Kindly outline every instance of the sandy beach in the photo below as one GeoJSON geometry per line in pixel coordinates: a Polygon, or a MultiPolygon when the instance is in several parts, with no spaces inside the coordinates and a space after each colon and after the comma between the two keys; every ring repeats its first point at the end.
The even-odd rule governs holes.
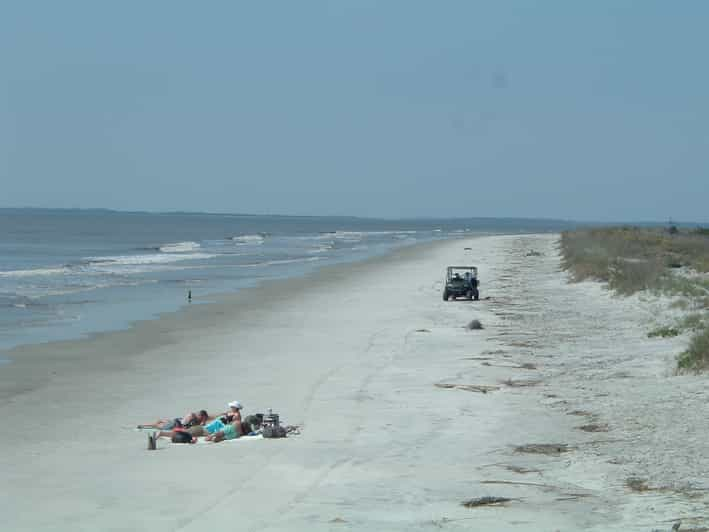
{"type": "Polygon", "coordinates": [[[689,527],[706,525],[709,467],[701,423],[707,419],[707,393],[704,377],[673,376],[674,358],[687,338],[647,339],[659,300],[615,297],[596,283],[569,284],[559,265],[555,234],[467,238],[412,246],[366,262],[325,268],[316,274],[194,303],[184,310],[134,325],[130,330],[95,335],[88,339],[15,349],[0,372],[0,413],[7,426],[0,444],[2,530],[365,530],[634,531],[667,530],[678,517],[689,527]],[[281,440],[245,440],[212,445],[180,446],[161,441],[156,452],[146,451],[146,437],[134,425],[202,408],[218,412],[233,398],[243,402],[246,414],[273,408],[286,423],[300,425],[302,434],[281,440]],[[441,301],[444,266],[458,263],[479,265],[483,301],[441,301]],[[509,498],[504,505],[466,509],[461,502],[484,495],[509,498]],[[627,479],[640,479],[648,489],[631,490],[627,479]],[[484,330],[466,330],[471,319],[481,320],[484,330]]]}

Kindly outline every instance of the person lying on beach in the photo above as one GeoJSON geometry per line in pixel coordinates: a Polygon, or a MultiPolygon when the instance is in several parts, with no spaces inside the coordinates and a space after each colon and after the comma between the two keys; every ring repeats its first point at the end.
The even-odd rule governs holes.
{"type": "Polygon", "coordinates": [[[229,411],[203,428],[209,433],[205,440],[217,443],[226,440],[234,439],[244,434],[242,428],[242,424],[241,411],[243,407],[239,401],[233,401],[228,404],[229,411]]]}
{"type": "Polygon", "coordinates": [[[144,424],[138,425],[138,429],[147,429],[152,428],[164,431],[170,431],[177,427],[183,427],[187,428],[193,426],[202,424],[210,418],[205,410],[200,410],[199,413],[191,412],[186,415],[182,418],[164,419],[159,420],[151,424],[144,424]]]}
{"type": "Polygon", "coordinates": [[[202,425],[210,418],[206,410],[201,410],[197,413],[192,412],[181,418],[177,417],[172,419],[159,419],[154,423],[148,423],[144,425],[138,425],[138,429],[157,429],[166,431],[170,431],[176,427],[191,427],[195,425],[202,425]]]}
{"type": "Polygon", "coordinates": [[[181,427],[176,427],[171,431],[161,431],[157,432],[152,435],[156,442],[159,437],[169,437],[173,443],[188,443],[193,444],[197,442],[197,437],[193,436],[189,431],[190,429],[185,428],[181,427]]]}
{"type": "Polygon", "coordinates": [[[206,410],[200,410],[198,414],[192,413],[185,417],[179,426],[174,426],[168,430],[160,430],[154,434],[155,438],[168,437],[172,439],[173,443],[195,443],[196,437],[205,435],[202,429],[205,423],[209,422],[209,417],[206,410]],[[188,434],[193,441],[180,441],[186,439],[186,436],[177,433],[188,434]]]}

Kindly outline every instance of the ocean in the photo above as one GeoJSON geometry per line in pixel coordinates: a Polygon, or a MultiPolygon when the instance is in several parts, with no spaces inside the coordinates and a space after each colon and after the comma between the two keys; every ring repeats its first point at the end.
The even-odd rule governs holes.
{"type": "MultiPolygon", "coordinates": [[[[153,318],[162,312],[175,310],[186,304],[188,291],[196,297],[239,290],[268,280],[303,275],[325,265],[355,261],[386,253],[398,247],[431,240],[476,233],[514,233],[556,231],[570,226],[562,221],[500,219],[414,220],[383,220],[337,217],[309,217],[176,213],[138,213],[91,210],[0,209],[0,352],[24,344],[76,338],[95,332],[126,328],[134,321],[153,318]]],[[[0,364],[9,363],[9,358],[0,356],[0,364]]]]}

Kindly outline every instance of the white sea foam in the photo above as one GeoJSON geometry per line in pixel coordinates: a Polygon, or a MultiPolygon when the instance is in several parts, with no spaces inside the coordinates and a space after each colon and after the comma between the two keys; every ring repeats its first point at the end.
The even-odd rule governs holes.
{"type": "Polygon", "coordinates": [[[59,286],[50,288],[44,285],[37,286],[33,285],[25,285],[17,289],[17,295],[29,299],[31,303],[23,303],[32,307],[37,306],[35,301],[48,296],[60,296],[76,294],[105,288],[118,287],[130,287],[156,283],[160,281],[153,279],[144,279],[133,281],[129,281],[122,279],[118,282],[114,281],[110,282],[98,282],[79,285],[59,286]]]}
{"type": "Polygon", "coordinates": [[[231,240],[238,244],[246,245],[247,244],[254,245],[258,245],[263,244],[264,240],[263,235],[257,234],[252,234],[250,235],[243,235],[231,237],[231,240]]]}
{"type": "Polygon", "coordinates": [[[172,253],[129,255],[98,257],[90,257],[86,259],[87,265],[90,269],[99,270],[124,266],[169,264],[189,260],[202,260],[214,257],[216,255],[200,252],[194,253],[172,253]]]}
{"type": "Polygon", "coordinates": [[[305,257],[303,258],[285,259],[271,260],[257,263],[245,264],[239,266],[242,267],[258,267],[278,265],[292,264],[297,263],[304,263],[317,261],[321,260],[321,257],[305,257]]]}
{"type": "Polygon", "coordinates": [[[302,239],[332,240],[334,239],[347,242],[358,242],[369,237],[392,236],[396,238],[409,237],[414,235],[419,231],[413,230],[392,230],[388,231],[337,231],[322,233],[316,236],[308,236],[296,237],[302,239]]]}
{"type": "Polygon", "coordinates": [[[333,246],[332,244],[326,244],[313,249],[308,250],[309,255],[310,254],[316,254],[325,253],[331,250],[332,250],[333,246]]]}
{"type": "Polygon", "coordinates": [[[190,241],[181,242],[165,244],[158,249],[164,253],[182,253],[191,252],[197,250],[201,247],[199,243],[190,241]]]}
{"type": "Polygon", "coordinates": [[[68,267],[61,267],[57,268],[41,268],[22,270],[0,271],[0,278],[18,278],[27,277],[44,276],[61,275],[69,272],[70,271],[68,267]]]}

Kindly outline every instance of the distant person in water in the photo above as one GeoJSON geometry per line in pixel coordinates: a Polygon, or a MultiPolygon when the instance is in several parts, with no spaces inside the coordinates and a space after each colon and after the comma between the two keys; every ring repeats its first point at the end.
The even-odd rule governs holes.
{"type": "Polygon", "coordinates": [[[190,289],[188,292],[188,297],[187,295],[188,302],[191,302],[192,300],[192,293],[190,289]]]}

